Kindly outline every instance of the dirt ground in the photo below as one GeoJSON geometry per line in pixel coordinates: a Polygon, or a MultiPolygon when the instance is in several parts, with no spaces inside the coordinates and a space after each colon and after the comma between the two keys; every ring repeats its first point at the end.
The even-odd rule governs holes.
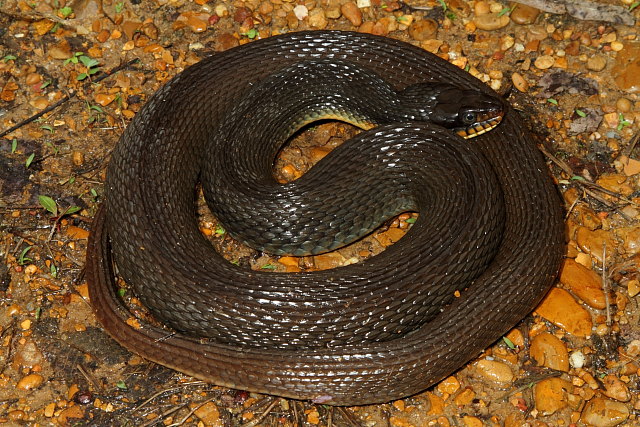
{"type": "MultiPolygon", "coordinates": [[[[459,0],[403,2],[375,0],[255,0],[239,1],[193,0],[41,0],[28,1],[0,0],[0,275],[0,425],[178,426],[523,426],[640,425],[640,290],[638,266],[640,262],[640,163],[636,146],[640,120],[640,44],[637,25],[620,19],[640,18],[638,1],[598,2],[616,6],[617,22],[607,22],[608,15],[600,9],[598,20],[584,20],[585,14],[549,13],[510,3],[459,0]],[[155,364],[130,353],[110,339],[93,317],[82,276],[88,231],[93,215],[102,199],[105,167],[121,132],[150,95],[174,75],[207,55],[270,35],[306,29],[362,30],[408,41],[444,57],[507,96],[533,128],[566,204],[568,258],[556,287],[538,309],[466,367],[422,394],[384,405],[350,408],[335,408],[216,387],[155,364]]],[[[408,213],[390,222],[367,239],[335,253],[300,259],[270,257],[240,246],[226,236],[202,206],[201,229],[227,258],[255,269],[294,271],[335,267],[378,252],[399,239],[416,216],[408,213]]],[[[354,132],[349,126],[329,122],[299,136],[277,161],[277,172],[282,179],[293,179],[354,132]]]]}

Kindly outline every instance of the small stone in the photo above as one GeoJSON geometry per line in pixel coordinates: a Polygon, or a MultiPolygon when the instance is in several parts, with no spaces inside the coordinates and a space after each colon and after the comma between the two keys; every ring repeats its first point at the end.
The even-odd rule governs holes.
{"type": "Polygon", "coordinates": [[[623,113],[627,113],[631,111],[632,105],[631,101],[627,98],[623,97],[620,97],[616,102],[616,107],[617,111],[623,113]]]}
{"type": "Polygon", "coordinates": [[[324,254],[313,256],[313,260],[316,270],[325,270],[334,268],[339,267],[345,265],[346,260],[342,255],[337,252],[330,252],[324,254]]]}
{"type": "Polygon", "coordinates": [[[549,55],[542,55],[537,58],[534,62],[534,66],[537,68],[542,70],[547,69],[553,66],[555,61],[553,57],[549,55]]]}
{"type": "Polygon", "coordinates": [[[581,351],[577,350],[577,351],[572,352],[569,358],[570,363],[571,367],[578,369],[582,368],[585,364],[586,360],[585,356],[581,351]]]}
{"type": "Polygon", "coordinates": [[[603,243],[606,243],[606,250],[608,259],[615,251],[618,243],[609,231],[601,230],[590,230],[586,227],[578,227],[575,237],[576,242],[582,251],[589,254],[600,262],[602,262],[603,254],[603,243]]]}
{"type": "Polygon", "coordinates": [[[544,416],[551,415],[560,410],[568,406],[567,395],[573,388],[573,387],[569,381],[556,377],[545,379],[537,383],[534,387],[534,392],[535,408],[544,416]]]}
{"type": "Polygon", "coordinates": [[[588,402],[581,414],[580,420],[586,424],[599,427],[613,427],[622,423],[628,419],[629,415],[629,408],[623,403],[600,397],[596,397],[588,402]]]}
{"type": "Polygon", "coordinates": [[[455,396],[454,401],[457,406],[461,407],[469,404],[472,403],[473,399],[475,398],[476,394],[473,390],[469,388],[466,388],[463,390],[455,396]]]}
{"type": "Polygon", "coordinates": [[[611,50],[617,52],[621,51],[624,47],[624,45],[622,42],[618,41],[614,41],[610,43],[611,50]]]}
{"type": "Polygon", "coordinates": [[[76,166],[82,166],[84,163],[84,154],[83,152],[78,150],[74,150],[72,153],[72,163],[76,166]]]}
{"type": "Polygon", "coordinates": [[[180,14],[176,19],[173,26],[174,30],[186,27],[190,28],[194,33],[200,33],[206,31],[208,25],[209,15],[205,13],[199,13],[187,11],[180,14]]]}
{"type": "Polygon", "coordinates": [[[600,54],[596,54],[594,55],[589,57],[589,58],[586,65],[589,70],[597,72],[601,71],[605,68],[607,64],[607,60],[606,56],[600,54]]]}
{"type": "Polygon", "coordinates": [[[61,41],[57,43],[48,50],[48,54],[51,58],[56,59],[61,59],[61,60],[70,58],[72,56],[72,52],[71,47],[69,43],[66,39],[62,39],[61,41]]]}
{"type": "Polygon", "coordinates": [[[509,24],[510,20],[509,16],[505,15],[501,15],[498,13],[487,13],[489,14],[480,15],[476,16],[473,20],[478,29],[489,31],[496,30],[505,27],[509,24]]]}
{"type": "Polygon", "coordinates": [[[635,280],[630,280],[627,284],[627,292],[630,297],[634,297],[640,293],[640,283],[639,281],[634,279],[635,280]]]}
{"type": "Polygon", "coordinates": [[[465,427],[483,427],[484,423],[478,418],[477,417],[468,415],[464,415],[462,418],[465,427]]]}
{"type": "Polygon", "coordinates": [[[131,21],[125,21],[121,24],[122,32],[125,34],[129,40],[132,40],[137,31],[142,27],[142,23],[141,22],[131,21]]]}
{"type": "Polygon", "coordinates": [[[105,106],[109,104],[115,100],[117,95],[113,94],[107,94],[101,93],[96,95],[95,95],[94,99],[96,103],[100,105],[101,106],[105,106]]]}
{"type": "Polygon", "coordinates": [[[474,13],[477,15],[484,15],[489,13],[490,12],[490,8],[487,2],[483,0],[479,0],[481,1],[476,1],[474,7],[474,13]]]}
{"type": "Polygon", "coordinates": [[[538,366],[542,366],[559,371],[568,372],[569,368],[569,358],[567,349],[565,343],[550,333],[544,332],[535,336],[531,343],[530,354],[533,359],[537,362],[538,366]]]}
{"type": "Polygon", "coordinates": [[[608,374],[601,380],[605,387],[605,395],[618,401],[622,402],[626,402],[630,400],[631,396],[628,388],[619,378],[614,375],[608,374]]]}
{"type": "Polygon", "coordinates": [[[471,8],[469,6],[466,1],[458,0],[448,0],[447,5],[456,15],[465,17],[469,16],[471,12],[471,8]]]}
{"type": "Polygon", "coordinates": [[[618,119],[619,117],[618,113],[614,112],[610,112],[605,114],[604,113],[603,120],[608,127],[612,129],[616,129],[618,125],[619,121],[618,119]]]}
{"type": "Polygon", "coordinates": [[[16,387],[19,389],[28,391],[38,387],[43,383],[44,379],[41,375],[37,374],[29,374],[24,377],[17,383],[16,387]]]}
{"type": "Polygon", "coordinates": [[[310,26],[316,29],[323,29],[327,27],[328,23],[324,10],[320,8],[314,8],[309,14],[309,22],[308,20],[310,26]]]}
{"type": "Polygon", "coordinates": [[[358,27],[362,24],[362,14],[360,10],[354,2],[347,2],[342,5],[340,9],[342,15],[350,21],[353,26],[358,27]]]}
{"type": "Polygon", "coordinates": [[[437,387],[438,391],[442,393],[446,393],[450,394],[450,395],[454,393],[460,388],[460,384],[458,380],[454,376],[450,376],[439,383],[437,387]]]}
{"type": "Polygon", "coordinates": [[[88,239],[89,235],[88,231],[76,226],[68,226],[66,230],[66,234],[72,239],[76,239],[80,240],[84,239],[88,239]]]}
{"type": "Polygon", "coordinates": [[[309,14],[309,12],[306,6],[302,5],[297,5],[293,10],[293,12],[295,16],[298,20],[302,20],[306,18],[309,14]]]}
{"type": "Polygon", "coordinates": [[[360,8],[366,8],[371,6],[371,0],[356,0],[357,7],[360,8]]]}
{"type": "Polygon", "coordinates": [[[573,293],[590,306],[597,309],[603,309],[606,307],[605,300],[605,295],[602,289],[602,283],[600,275],[571,259],[567,259],[564,263],[560,275],[560,281],[570,289],[573,293]]]}
{"type": "Polygon", "coordinates": [[[420,41],[424,41],[435,37],[436,33],[437,33],[438,25],[436,21],[432,19],[423,19],[418,21],[414,21],[409,28],[409,33],[411,37],[415,40],[420,41]]]}
{"type": "Polygon", "coordinates": [[[573,41],[569,42],[565,48],[565,51],[566,55],[575,56],[579,54],[580,43],[577,39],[573,41]]]}
{"type": "Polygon", "coordinates": [[[626,227],[618,229],[616,231],[620,237],[624,239],[622,247],[625,251],[627,255],[634,255],[640,252],[640,227],[637,226],[633,227],[626,227]]]}
{"type": "Polygon", "coordinates": [[[223,51],[230,49],[239,45],[239,40],[229,33],[222,33],[217,36],[216,50],[223,51]]]}
{"type": "Polygon", "coordinates": [[[515,88],[519,91],[525,93],[527,92],[529,88],[529,84],[528,83],[520,73],[516,72],[515,71],[512,75],[512,81],[514,85],[515,88]]]}
{"type": "Polygon", "coordinates": [[[214,10],[215,14],[221,18],[225,17],[229,15],[228,9],[226,5],[222,3],[220,3],[215,6],[214,10]]]}
{"type": "Polygon", "coordinates": [[[540,12],[540,10],[530,6],[523,4],[517,4],[510,14],[510,17],[513,22],[520,25],[527,25],[531,24],[535,22],[540,12]]]}
{"type": "Polygon", "coordinates": [[[213,402],[208,402],[198,408],[194,413],[205,425],[215,427],[220,427],[224,426],[224,422],[221,420],[219,410],[217,405],[213,402]]]}
{"type": "Polygon", "coordinates": [[[504,363],[492,360],[482,359],[474,364],[476,371],[480,376],[489,381],[501,385],[505,385],[511,383],[513,380],[513,373],[509,366],[504,363]]]}
{"type": "Polygon", "coordinates": [[[44,20],[40,20],[33,23],[34,28],[39,36],[42,36],[46,34],[53,28],[54,24],[55,23],[51,21],[46,19],[42,19],[44,20]]]}
{"type": "Polygon", "coordinates": [[[590,314],[579,304],[575,300],[567,291],[559,288],[552,288],[550,292],[535,310],[537,314],[545,318],[545,319],[573,335],[580,337],[590,336],[593,325],[590,314]]]}

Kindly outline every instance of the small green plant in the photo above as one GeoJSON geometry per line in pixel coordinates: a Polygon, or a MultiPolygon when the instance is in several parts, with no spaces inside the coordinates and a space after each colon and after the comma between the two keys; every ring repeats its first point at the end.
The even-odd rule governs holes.
{"type": "Polygon", "coordinates": [[[48,125],[41,126],[41,129],[46,130],[50,132],[52,134],[54,133],[54,129],[50,126],[49,125],[48,125]]]}
{"type": "Polygon", "coordinates": [[[629,8],[629,11],[632,11],[639,6],[640,6],[640,2],[636,1],[637,2],[632,3],[629,8]]]}
{"type": "Polygon", "coordinates": [[[515,350],[516,348],[515,344],[508,338],[505,336],[502,338],[504,342],[510,349],[515,350]]]}
{"type": "Polygon", "coordinates": [[[116,387],[121,390],[127,390],[128,388],[125,382],[121,380],[120,380],[116,382],[116,387]]]}
{"type": "Polygon", "coordinates": [[[124,8],[124,2],[117,2],[115,5],[115,12],[117,13],[121,13],[124,8]]]}
{"type": "Polygon", "coordinates": [[[38,197],[40,205],[45,209],[51,213],[52,213],[54,217],[60,218],[66,215],[72,214],[81,210],[81,208],[77,206],[71,206],[67,207],[64,211],[60,211],[60,210],[57,204],[51,197],[43,195],[39,195],[38,197]]]}
{"type": "Polygon", "coordinates": [[[51,262],[50,267],[50,273],[52,278],[57,278],[58,274],[58,270],[56,266],[53,262],[51,262]]]}
{"type": "Polygon", "coordinates": [[[65,209],[61,211],[58,206],[56,202],[50,197],[45,195],[39,195],[38,198],[39,202],[42,207],[53,215],[54,223],[52,227],[51,231],[46,241],[50,241],[53,235],[58,228],[60,220],[66,215],[70,215],[77,212],[81,210],[80,206],[76,206],[70,205],[65,209]]]}
{"type": "Polygon", "coordinates": [[[16,152],[18,144],[18,142],[16,138],[13,138],[11,145],[11,152],[12,154],[16,152]]]}
{"type": "Polygon", "coordinates": [[[35,153],[31,153],[28,157],[26,161],[25,162],[25,168],[27,168],[28,169],[32,163],[35,157],[35,153]]]}
{"type": "Polygon", "coordinates": [[[276,268],[276,266],[272,264],[269,263],[262,266],[261,269],[270,270],[275,270],[276,268]]]}
{"type": "Polygon", "coordinates": [[[258,31],[254,28],[250,29],[245,33],[244,34],[247,38],[252,39],[253,39],[258,35],[258,31]]]}
{"type": "Polygon", "coordinates": [[[99,61],[95,59],[91,58],[87,56],[82,52],[76,52],[69,58],[64,61],[64,66],[70,63],[77,64],[81,63],[86,69],[86,71],[80,74],[75,78],[79,81],[84,80],[100,71],[99,65],[99,61]]]}
{"type": "Polygon", "coordinates": [[[552,98],[548,98],[547,101],[548,102],[554,105],[558,106],[558,101],[556,99],[552,98]]]}
{"type": "Polygon", "coordinates": [[[621,113],[619,113],[618,120],[617,130],[620,131],[625,127],[630,125],[632,123],[631,122],[625,119],[623,114],[621,113]]]}
{"type": "Polygon", "coordinates": [[[220,235],[221,236],[225,234],[226,232],[224,228],[221,225],[217,224],[214,231],[216,235],[220,235]]]}
{"type": "Polygon", "coordinates": [[[443,10],[443,12],[446,12],[448,8],[447,5],[444,0],[438,0],[438,1],[440,4],[443,10]]]}
{"type": "Polygon", "coordinates": [[[16,60],[17,58],[16,56],[9,54],[5,56],[4,56],[2,60],[5,63],[11,60],[16,60]]]}
{"type": "Polygon", "coordinates": [[[87,107],[89,111],[90,116],[88,120],[89,125],[90,124],[95,122],[99,122],[104,119],[104,112],[100,106],[87,103],[87,107]]]}
{"type": "Polygon", "coordinates": [[[587,116],[587,114],[581,110],[579,109],[575,109],[575,112],[578,116],[583,118],[587,116]]]}
{"type": "Polygon", "coordinates": [[[72,15],[73,13],[73,9],[70,7],[66,6],[64,7],[59,9],[58,11],[61,16],[65,19],[66,19],[72,15]]]}
{"type": "Polygon", "coordinates": [[[22,266],[23,265],[24,265],[28,262],[32,262],[33,260],[32,259],[27,257],[27,253],[31,250],[32,246],[26,246],[21,252],[18,258],[18,264],[22,266]]]}

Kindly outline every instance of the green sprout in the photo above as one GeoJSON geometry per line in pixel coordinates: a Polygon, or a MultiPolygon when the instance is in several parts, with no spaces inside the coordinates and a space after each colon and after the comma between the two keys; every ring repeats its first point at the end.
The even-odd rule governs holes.
{"type": "Polygon", "coordinates": [[[575,112],[578,116],[583,118],[587,116],[587,114],[581,110],[579,109],[575,109],[575,112]]]}
{"type": "Polygon", "coordinates": [[[23,265],[24,265],[28,262],[34,261],[26,256],[28,252],[32,249],[32,246],[26,246],[21,252],[18,258],[18,264],[22,266],[23,265]]]}
{"type": "Polygon", "coordinates": [[[617,130],[620,131],[625,127],[630,125],[632,123],[631,122],[625,119],[623,114],[621,113],[619,113],[618,120],[617,130]]]}

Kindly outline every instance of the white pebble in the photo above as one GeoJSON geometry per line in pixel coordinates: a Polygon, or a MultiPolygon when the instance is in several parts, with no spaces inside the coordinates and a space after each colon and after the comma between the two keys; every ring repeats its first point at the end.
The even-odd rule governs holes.
{"type": "Polygon", "coordinates": [[[571,353],[569,358],[570,364],[573,368],[579,369],[583,367],[585,363],[585,358],[584,354],[580,351],[579,350],[571,353]]]}

